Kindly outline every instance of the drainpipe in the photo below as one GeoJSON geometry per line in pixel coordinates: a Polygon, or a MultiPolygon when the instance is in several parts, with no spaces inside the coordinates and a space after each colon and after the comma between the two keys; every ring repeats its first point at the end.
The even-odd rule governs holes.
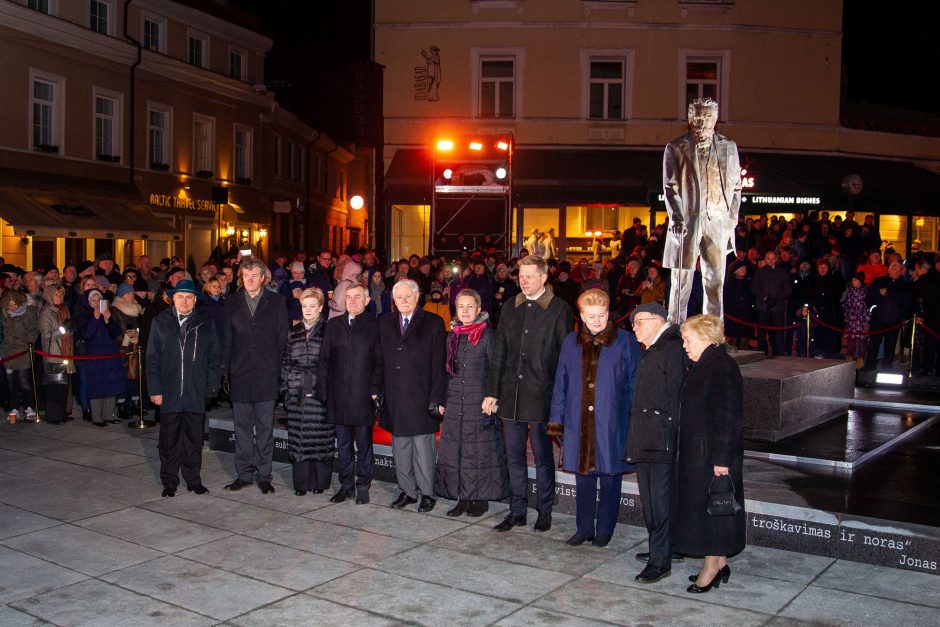
{"type": "Polygon", "coordinates": [[[130,71],[129,112],[129,154],[128,159],[130,183],[133,185],[135,181],[135,143],[136,117],[135,113],[136,105],[136,70],[142,60],[142,45],[138,40],[130,36],[128,31],[129,13],[129,6],[133,0],[125,0],[124,6],[123,23],[123,35],[125,39],[136,46],[137,56],[136,60],[132,65],[130,71]]]}

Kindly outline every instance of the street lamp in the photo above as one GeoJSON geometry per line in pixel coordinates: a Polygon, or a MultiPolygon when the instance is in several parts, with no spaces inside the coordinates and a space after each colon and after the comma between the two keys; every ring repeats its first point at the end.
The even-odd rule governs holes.
{"type": "Polygon", "coordinates": [[[349,204],[350,202],[350,207],[354,210],[360,210],[364,205],[364,200],[362,196],[358,195],[355,195],[350,198],[349,204]]]}

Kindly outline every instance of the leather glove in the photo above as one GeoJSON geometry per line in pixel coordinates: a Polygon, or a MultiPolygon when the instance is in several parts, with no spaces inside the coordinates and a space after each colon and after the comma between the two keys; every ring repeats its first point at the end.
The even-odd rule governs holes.
{"type": "Polygon", "coordinates": [[[226,398],[230,398],[231,388],[229,379],[227,375],[223,375],[221,378],[221,392],[226,398]]]}
{"type": "Polygon", "coordinates": [[[431,402],[428,407],[428,411],[429,417],[437,421],[442,421],[444,416],[440,411],[438,403],[431,402]]]}

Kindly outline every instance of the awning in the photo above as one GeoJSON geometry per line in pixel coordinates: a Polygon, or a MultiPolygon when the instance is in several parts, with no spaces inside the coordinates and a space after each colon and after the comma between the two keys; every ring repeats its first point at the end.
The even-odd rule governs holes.
{"type": "MultiPolygon", "coordinates": [[[[792,210],[802,208],[805,212],[814,208],[847,209],[885,213],[918,213],[933,215],[940,213],[940,176],[908,161],[825,155],[761,152],[741,148],[741,163],[755,179],[755,187],[746,192],[775,197],[818,197],[821,207],[800,206],[794,201],[792,210]],[[852,197],[841,188],[845,176],[856,174],[864,181],[861,193],[852,197]]],[[[513,156],[513,195],[515,204],[522,205],[539,203],[562,204],[614,203],[619,204],[647,204],[651,197],[662,193],[662,149],[633,150],[629,149],[560,148],[517,148],[513,156]]],[[[386,175],[387,200],[394,203],[430,198],[430,162],[425,149],[400,149],[396,153],[386,175]]],[[[782,206],[773,203],[764,210],[777,212],[782,206]]]]}
{"type": "Polygon", "coordinates": [[[0,217],[12,226],[16,236],[65,237],[180,241],[182,237],[167,221],[152,215],[140,197],[138,190],[131,184],[56,175],[46,175],[35,172],[0,168],[0,217]]]}

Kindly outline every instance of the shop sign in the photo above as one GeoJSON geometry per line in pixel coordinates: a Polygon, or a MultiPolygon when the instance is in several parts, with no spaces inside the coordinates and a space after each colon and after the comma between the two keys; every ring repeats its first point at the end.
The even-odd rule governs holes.
{"type": "Polygon", "coordinates": [[[820,205],[822,200],[818,197],[796,196],[773,196],[751,195],[744,195],[741,202],[750,202],[754,204],[792,205],[820,205]]]}
{"type": "Polygon", "coordinates": [[[149,203],[152,207],[176,209],[183,209],[210,212],[215,212],[215,206],[211,201],[206,199],[192,198],[188,196],[176,196],[165,194],[159,194],[151,193],[148,198],[149,203]]]}

